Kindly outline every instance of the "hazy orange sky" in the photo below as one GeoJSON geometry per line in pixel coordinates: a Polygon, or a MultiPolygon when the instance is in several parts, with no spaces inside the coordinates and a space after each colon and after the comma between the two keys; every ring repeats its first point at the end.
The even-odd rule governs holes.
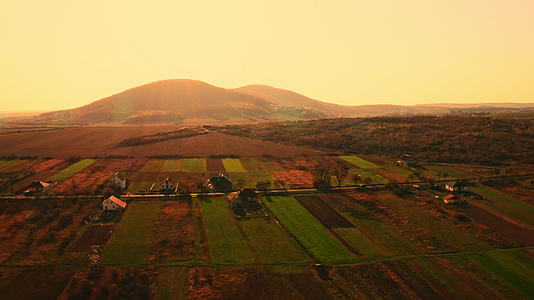
{"type": "Polygon", "coordinates": [[[404,104],[443,102],[534,102],[534,0],[332,0],[328,1],[272,0],[213,1],[55,0],[0,1],[0,87],[1,110],[44,110],[76,107],[135,86],[158,80],[174,78],[191,78],[228,88],[257,83],[289,89],[316,99],[350,105],[387,103],[404,104]]]}

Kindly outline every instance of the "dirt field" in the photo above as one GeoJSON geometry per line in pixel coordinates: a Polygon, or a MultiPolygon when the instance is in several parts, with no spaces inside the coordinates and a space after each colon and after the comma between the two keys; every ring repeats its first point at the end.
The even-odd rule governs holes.
{"type": "Polygon", "coordinates": [[[78,252],[82,252],[89,251],[92,246],[96,245],[101,246],[105,244],[111,235],[113,229],[113,225],[94,225],[87,228],[86,230],[76,243],[74,247],[73,246],[73,251],[78,252]]]}
{"type": "Polygon", "coordinates": [[[192,259],[195,253],[194,244],[194,230],[192,218],[191,203],[189,200],[182,200],[178,201],[166,201],[162,203],[158,217],[154,224],[150,237],[150,250],[148,260],[151,261],[163,262],[182,261],[192,259]]]}
{"type": "Polygon", "coordinates": [[[35,156],[39,157],[68,158],[73,156],[88,157],[95,157],[126,156],[131,157],[170,156],[205,157],[211,155],[230,155],[253,156],[271,155],[280,157],[295,156],[306,154],[317,154],[321,152],[296,146],[284,145],[241,137],[214,133],[192,137],[169,140],[151,144],[127,147],[117,147],[118,143],[125,139],[178,129],[177,128],[164,126],[134,126],[130,127],[83,127],[41,132],[20,133],[5,135],[0,135],[0,142],[3,146],[0,150],[0,156],[8,156],[14,153],[21,156],[35,156]]]}
{"type": "Polygon", "coordinates": [[[211,173],[219,173],[226,172],[226,171],[223,164],[221,159],[217,158],[207,158],[206,163],[206,167],[208,172],[211,173]]]}
{"type": "Polygon", "coordinates": [[[279,181],[283,183],[289,187],[312,187],[314,183],[314,176],[310,173],[306,171],[296,170],[292,170],[290,171],[283,171],[273,172],[273,176],[279,181]]]}
{"type": "Polygon", "coordinates": [[[354,227],[351,223],[329,206],[317,195],[309,195],[307,196],[296,196],[295,198],[315,216],[325,227],[330,228],[345,228],[354,227]]]}
{"type": "Polygon", "coordinates": [[[482,208],[471,205],[459,205],[451,208],[455,211],[463,213],[469,218],[496,233],[503,240],[503,246],[534,245],[534,231],[518,226],[488,212],[482,208]]]}

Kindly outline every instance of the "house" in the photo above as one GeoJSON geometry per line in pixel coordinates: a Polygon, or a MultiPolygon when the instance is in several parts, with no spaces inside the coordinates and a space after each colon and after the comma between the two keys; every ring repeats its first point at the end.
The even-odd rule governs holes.
{"type": "Polygon", "coordinates": [[[398,166],[407,167],[411,167],[415,168],[419,166],[419,164],[417,160],[410,154],[408,153],[404,153],[401,159],[398,160],[393,163],[393,165],[398,166]]]}
{"type": "Polygon", "coordinates": [[[250,203],[257,203],[257,195],[255,190],[253,189],[248,188],[244,188],[240,190],[242,191],[237,192],[233,192],[228,194],[227,197],[232,206],[239,204],[244,205],[246,205],[250,203]]]}
{"type": "Polygon", "coordinates": [[[214,176],[209,179],[208,180],[207,185],[211,190],[222,191],[228,191],[232,190],[232,183],[231,181],[225,174],[221,173],[220,175],[214,176]]]}
{"type": "Polygon", "coordinates": [[[467,190],[468,183],[461,181],[454,181],[456,182],[448,183],[445,186],[446,190],[453,192],[462,192],[467,190]]]}
{"type": "Polygon", "coordinates": [[[178,183],[174,184],[176,183],[171,182],[170,178],[168,177],[160,184],[160,187],[159,191],[165,193],[169,193],[176,192],[178,185],[178,183]]]}
{"type": "Polygon", "coordinates": [[[121,210],[125,209],[125,208],[127,204],[121,200],[114,196],[110,196],[110,197],[106,199],[102,202],[102,206],[103,210],[108,211],[114,211],[121,210]]]}
{"type": "Polygon", "coordinates": [[[55,184],[52,182],[38,181],[34,181],[29,185],[22,189],[21,193],[28,195],[33,195],[45,193],[55,184]]]}
{"type": "Polygon", "coordinates": [[[125,189],[127,185],[126,174],[122,172],[116,172],[108,181],[111,187],[117,189],[123,190],[125,189]]]}
{"type": "Polygon", "coordinates": [[[449,194],[443,197],[445,198],[443,199],[444,203],[449,204],[461,203],[465,202],[458,196],[453,194],[449,194]]]}

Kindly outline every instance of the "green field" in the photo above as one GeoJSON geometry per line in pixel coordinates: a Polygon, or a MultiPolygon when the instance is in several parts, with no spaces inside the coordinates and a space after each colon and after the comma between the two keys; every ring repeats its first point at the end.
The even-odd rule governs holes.
{"type": "Polygon", "coordinates": [[[181,172],[183,168],[183,160],[178,159],[174,159],[172,160],[165,160],[165,161],[161,170],[163,172],[181,172]]]}
{"type": "Polygon", "coordinates": [[[366,160],[360,158],[356,156],[340,156],[338,157],[360,168],[365,169],[378,169],[381,167],[379,166],[366,160]]]}
{"type": "Polygon", "coordinates": [[[0,169],[6,167],[10,166],[20,161],[19,159],[11,159],[9,160],[0,160],[0,169]]]}
{"type": "Polygon", "coordinates": [[[495,189],[484,185],[480,185],[473,187],[468,187],[473,191],[486,196],[488,201],[477,201],[477,205],[488,207],[488,210],[494,211],[498,214],[502,215],[503,214],[531,226],[534,226],[534,207],[525,202],[519,200],[495,189]]]}
{"type": "Polygon", "coordinates": [[[130,183],[127,188],[127,191],[133,194],[135,194],[142,191],[148,192],[153,183],[154,182],[140,182],[136,181],[130,183]]]}
{"type": "Polygon", "coordinates": [[[145,263],[148,256],[149,250],[148,244],[149,240],[149,235],[160,210],[161,201],[135,201],[128,203],[126,211],[122,217],[121,221],[115,226],[114,231],[110,239],[106,245],[102,254],[101,263],[103,264],[136,265],[145,263]]]}
{"type": "Polygon", "coordinates": [[[350,261],[356,257],[330,234],[327,229],[304,208],[296,199],[291,196],[264,196],[263,203],[273,212],[275,217],[286,227],[288,231],[300,241],[312,255],[322,262],[328,263],[350,261]]]}
{"type": "Polygon", "coordinates": [[[229,210],[227,201],[223,198],[208,198],[199,200],[201,209],[202,221],[206,232],[211,260],[216,263],[251,263],[253,259],[243,235],[239,231],[234,222],[234,218],[233,213],[229,210]]]}
{"type": "Polygon", "coordinates": [[[355,246],[352,240],[356,237],[348,237],[347,242],[364,254],[375,255],[391,255],[412,254],[418,252],[416,248],[390,228],[389,226],[373,216],[370,212],[363,207],[355,203],[352,203],[352,207],[336,207],[336,210],[342,214],[346,218],[361,232],[363,236],[371,242],[373,246],[369,245],[365,242],[362,242],[362,246],[355,246]],[[358,248],[363,246],[363,249],[358,248]]]}
{"type": "MultiPolygon", "coordinates": [[[[442,173],[442,179],[457,178],[473,178],[478,176],[476,175],[453,167],[453,166],[437,164],[430,164],[422,166],[425,168],[436,178],[438,178],[438,174],[442,173]],[[443,174],[445,174],[448,176],[443,176],[443,174]]],[[[425,172],[424,170],[423,173],[425,172]]]]}
{"type": "Polygon", "coordinates": [[[47,179],[50,180],[55,181],[59,181],[64,180],[86,168],[95,162],[97,160],[91,159],[84,159],[74,164],[73,164],[57,173],[49,178],[47,179]]]}
{"type": "Polygon", "coordinates": [[[365,178],[370,178],[372,181],[372,183],[379,184],[384,184],[389,182],[387,179],[375,173],[368,170],[357,168],[351,168],[348,173],[359,175],[361,176],[361,183],[364,183],[365,178]]]}
{"type": "Polygon", "coordinates": [[[187,269],[182,267],[176,267],[172,268],[164,268],[159,271],[158,290],[158,300],[185,299],[186,299],[187,285],[187,269]]]}
{"type": "Polygon", "coordinates": [[[141,168],[140,172],[159,172],[161,171],[163,167],[165,162],[164,160],[154,159],[152,160],[150,160],[141,168]]]}
{"type": "Polygon", "coordinates": [[[380,202],[391,208],[397,212],[409,218],[410,220],[426,229],[431,233],[433,237],[440,241],[446,249],[444,250],[475,250],[488,249],[490,246],[479,240],[471,233],[462,230],[452,224],[447,220],[443,218],[437,218],[428,213],[421,207],[413,204],[412,200],[399,197],[389,193],[381,193],[377,195],[380,202]]]}
{"type": "Polygon", "coordinates": [[[257,183],[262,182],[268,181],[272,183],[274,180],[272,176],[268,173],[229,173],[228,175],[230,179],[233,183],[236,188],[240,182],[244,183],[243,187],[248,188],[256,188],[257,183]]]}
{"type": "Polygon", "coordinates": [[[206,171],[206,159],[204,158],[186,158],[188,159],[183,159],[183,172],[194,173],[205,173],[206,171]]]}
{"type": "Polygon", "coordinates": [[[334,231],[353,248],[357,252],[364,256],[377,256],[384,255],[384,252],[367,237],[357,228],[335,228],[334,231]]]}
{"type": "Polygon", "coordinates": [[[282,171],[284,170],[275,160],[269,159],[250,157],[244,157],[240,159],[242,164],[244,168],[249,172],[266,172],[268,173],[272,171],[282,171]]]}
{"type": "Polygon", "coordinates": [[[268,264],[271,263],[309,262],[309,259],[305,252],[292,240],[274,220],[256,219],[238,221],[239,226],[241,227],[247,238],[250,246],[259,262],[268,264]]]}
{"type": "Polygon", "coordinates": [[[225,159],[222,159],[223,164],[226,171],[231,173],[234,172],[247,172],[241,162],[240,159],[227,158],[223,158],[225,159]]]}

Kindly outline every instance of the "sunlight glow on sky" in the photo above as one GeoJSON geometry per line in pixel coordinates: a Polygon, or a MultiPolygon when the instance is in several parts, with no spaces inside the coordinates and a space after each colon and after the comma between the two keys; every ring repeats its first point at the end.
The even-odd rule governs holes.
{"type": "Polygon", "coordinates": [[[153,1],[115,0],[21,0],[0,2],[0,111],[61,109],[76,107],[136,86],[163,79],[189,78],[228,88],[259,83],[292,90],[320,100],[349,105],[392,103],[399,104],[458,102],[534,102],[534,0],[335,0],[325,1],[299,0],[153,1]]]}

